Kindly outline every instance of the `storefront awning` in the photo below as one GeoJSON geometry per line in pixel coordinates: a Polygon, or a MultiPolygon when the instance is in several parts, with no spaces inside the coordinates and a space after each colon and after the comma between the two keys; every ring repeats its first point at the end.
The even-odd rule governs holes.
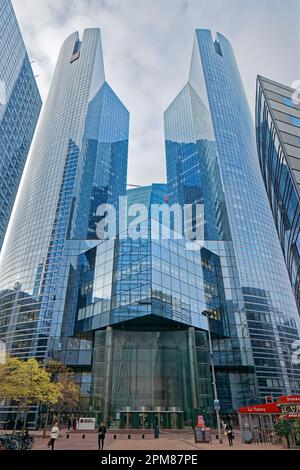
{"type": "Polygon", "coordinates": [[[267,404],[249,406],[240,408],[238,410],[240,414],[280,414],[281,412],[280,408],[278,407],[276,403],[265,403],[267,404]]]}

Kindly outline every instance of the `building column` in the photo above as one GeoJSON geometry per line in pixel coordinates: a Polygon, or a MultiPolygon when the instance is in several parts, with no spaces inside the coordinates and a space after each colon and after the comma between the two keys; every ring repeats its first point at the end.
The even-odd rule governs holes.
{"type": "Polygon", "coordinates": [[[191,391],[191,394],[193,410],[198,409],[197,386],[197,371],[196,369],[197,365],[196,356],[195,333],[194,327],[189,327],[188,330],[188,348],[190,368],[191,391]]]}
{"type": "Polygon", "coordinates": [[[105,349],[105,354],[106,358],[105,365],[105,391],[104,395],[105,399],[104,398],[103,420],[107,426],[108,421],[110,408],[110,404],[112,399],[111,392],[111,379],[112,369],[113,347],[112,345],[113,329],[110,325],[106,328],[105,349]]]}

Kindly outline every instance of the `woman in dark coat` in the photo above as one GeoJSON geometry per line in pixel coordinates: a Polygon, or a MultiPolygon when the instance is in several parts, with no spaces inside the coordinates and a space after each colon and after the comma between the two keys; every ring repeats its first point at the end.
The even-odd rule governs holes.
{"type": "Polygon", "coordinates": [[[104,444],[105,436],[107,431],[105,425],[104,427],[104,423],[102,421],[98,430],[98,448],[100,451],[100,446],[102,450],[104,446],[104,444]]]}

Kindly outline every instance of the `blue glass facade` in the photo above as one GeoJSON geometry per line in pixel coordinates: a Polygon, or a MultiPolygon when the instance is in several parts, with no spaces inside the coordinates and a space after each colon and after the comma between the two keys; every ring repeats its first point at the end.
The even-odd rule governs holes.
{"type": "MultiPolygon", "coordinates": [[[[203,330],[207,330],[207,319],[202,313],[208,310],[212,310],[216,321],[226,322],[223,297],[222,280],[218,257],[204,248],[195,252],[186,250],[186,240],[168,239],[164,240],[154,233],[158,228],[151,224],[151,215],[149,215],[148,237],[135,239],[129,238],[104,241],[81,255],[79,259],[80,287],[78,302],[77,330],[86,332],[150,315],[155,315],[203,330]]],[[[145,187],[128,191],[128,206],[138,203],[143,204],[163,204],[167,186],[156,184],[151,187],[145,187]]]]}
{"type": "MultiPolygon", "coordinates": [[[[78,294],[73,336],[82,337],[93,334],[93,355],[91,377],[91,409],[102,418],[119,426],[142,427],[141,419],[145,425],[151,427],[160,420],[161,427],[180,427],[191,424],[199,409],[207,414],[207,418],[212,422],[212,397],[207,340],[207,312],[211,314],[210,327],[213,335],[220,338],[227,334],[227,316],[220,261],[218,256],[205,248],[196,251],[186,250],[186,239],[159,239],[160,223],[152,211],[153,204],[164,204],[167,198],[167,186],[159,183],[151,186],[134,189],[127,192],[128,211],[136,204],[143,204],[149,211],[140,221],[147,235],[136,239],[125,237],[100,242],[80,255],[78,262],[78,294]]],[[[133,217],[129,215],[129,226],[133,217]]]]}
{"type": "Polygon", "coordinates": [[[0,66],[0,251],[23,170],[41,108],[41,99],[15,14],[10,0],[0,0],[0,45],[1,49],[0,66]]]}
{"type": "Polygon", "coordinates": [[[75,205],[72,227],[69,237],[73,239],[98,239],[96,232],[96,226],[100,219],[96,214],[97,208],[102,204],[113,204],[118,210],[118,196],[124,195],[126,191],[127,171],[128,136],[128,112],[106,81],[90,103],[87,114],[84,137],[86,144],[86,151],[79,181],[79,195],[75,205]]]}
{"type": "Polygon", "coordinates": [[[219,33],[214,41],[210,30],[196,30],[189,81],[165,112],[165,130],[168,183],[170,202],[200,202],[204,204],[206,246],[220,256],[230,331],[230,339],[214,342],[218,386],[223,412],[238,407],[243,400],[252,403],[269,395],[276,397],[283,394],[300,392],[300,368],[292,363],[292,342],[299,337],[299,319],[294,298],[261,176],[256,151],[254,127],[232,48],[227,39],[219,33]]]}
{"type": "MultiPolygon", "coordinates": [[[[0,263],[0,338],[5,340],[8,351],[17,356],[23,358],[33,355],[41,359],[60,351],[64,348],[75,350],[68,342],[66,322],[71,309],[72,296],[68,289],[69,279],[77,263],[78,254],[88,246],[88,240],[95,238],[96,208],[102,202],[117,202],[119,194],[125,193],[126,185],[129,113],[105,81],[100,33],[99,29],[86,29],[81,40],[76,32],[66,39],[61,49],[48,96],[39,124],[36,136],[5,242],[0,263]]],[[[79,348],[89,351],[89,343],[82,341],[79,348]]]]}
{"type": "Polygon", "coordinates": [[[300,311],[300,195],[299,189],[300,179],[300,131],[299,127],[300,117],[300,105],[292,98],[295,90],[262,77],[258,77],[257,82],[256,113],[256,124],[257,142],[260,165],[266,189],[281,245],[299,310],[300,311]]]}

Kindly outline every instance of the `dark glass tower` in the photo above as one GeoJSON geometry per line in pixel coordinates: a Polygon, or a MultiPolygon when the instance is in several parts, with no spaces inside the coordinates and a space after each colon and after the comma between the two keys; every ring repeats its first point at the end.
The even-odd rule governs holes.
{"type": "Polygon", "coordinates": [[[217,253],[221,259],[230,332],[230,338],[214,342],[218,386],[223,412],[237,407],[243,400],[252,403],[270,394],[275,398],[282,394],[299,393],[300,385],[300,368],[292,363],[292,342],[299,337],[299,319],[296,305],[260,172],[257,156],[254,127],[232,48],[227,39],[219,33],[214,40],[209,30],[196,30],[189,81],[165,112],[165,129],[168,185],[170,202],[190,203],[199,202],[204,203],[206,246],[217,253]]]}
{"type": "Polygon", "coordinates": [[[0,251],[4,237],[27,156],[31,143],[41,107],[41,99],[15,14],[10,0],[0,0],[0,45],[1,49],[0,62],[0,251]]]}
{"type": "Polygon", "coordinates": [[[265,78],[259,76],[257,80],[256,115],[256,124],[257,142],[260,165],[273,216],[298,306],[300,312],[300,177],[300,104],[297,103],[295,90],[265,78]]]}

